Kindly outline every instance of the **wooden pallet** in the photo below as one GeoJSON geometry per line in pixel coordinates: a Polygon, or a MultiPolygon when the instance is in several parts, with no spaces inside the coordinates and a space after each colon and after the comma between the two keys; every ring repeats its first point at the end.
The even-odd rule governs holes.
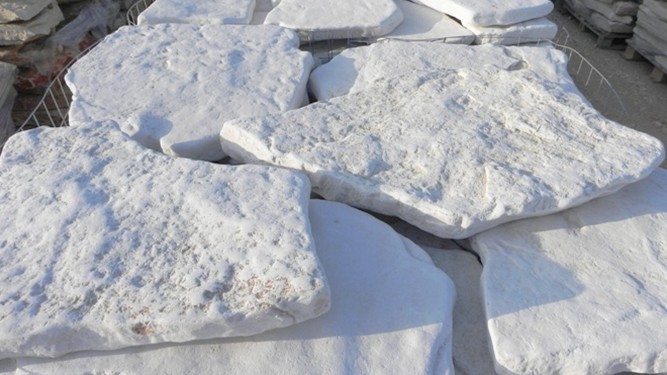
{"type": "Polygon", "coordinates": [[[661,69],[658,65],[653,57],[649,54],[641,51],[637,49],[632,45],[632,41],[630,39],[626,48],[623,53],[623,57],[627,60],[636,61],[640,60],[644,60],[648,61],[653,65],[653,69],[649,76],[654,82],[661,83],[667,83],[667,74],[666,69],[661,69]]]}
{"type": "Polygon", "coordinates": [[[563,2],[561,6],[579,22],[579,29],[583,31],[587,29],[589,30],[597,36],[596,47],[603,49],[625,49],[625,40],[632,37],[632,33],[615,33],[602,30],[589,22],[587,18],[573,9],[567,2],[563,2]]]}

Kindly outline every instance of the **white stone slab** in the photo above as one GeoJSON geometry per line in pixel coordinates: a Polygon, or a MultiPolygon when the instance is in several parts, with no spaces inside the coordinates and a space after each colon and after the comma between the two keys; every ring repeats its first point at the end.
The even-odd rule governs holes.
{"type": "Polygon", "coordinates": [[[403,15],[400,9],[393,0],[368,0],[361,2],[357,0],[282,0],[269,12],[264,23],[282,26],[299,31],[302,40],[308,40],[312,41],[334,39],[363,38],[371,38],[386,35],[396,28],[403,20],[403,15]]]}
{"type": "Polygon", "coordinates": [[[20,45],[40,37],[51,34],[57,25],[65,19],[58,5],[54,2],[46,7],[37,16],[27,21],[15,22],[8,24],[0,24],[0,46],[16,45],[20,45]]]}
{"type": "Polygon", "coordinates": [[[614,374],[624,371],[647,373],[667,372],[667,259],[667,170],[658,169],[647,179],[626,187],[617,193],[588,203],[580,207],[545,217],[521,221],[502,226],[474,237],[472,243],[484,259],[482,286],[486,302],[486,310],[497,371],[502,374],[614,374]]]}
{"type": "Polygon", "coordinates": [[[309,53],[298,50],[299,39],[294,32],[275,26],[261,26],[207,25],[200,28],[192,25],[165,24],[153,26],[123,28],[106,39],[71,68],[65,78],[75,94],[70,110],[70,125],[76,126],[106,119],[114,119],[121,123],[122,130],[146,146],[171,155],[206,160],[220,160],[225,156],[219,145],[218,135],[224,121],[238,117],[286,111],[300,106],[306,93],[307,80],[314,63],[309,53]]]}
{"type": "Polygon", "coordinates": [[[466,44],[471,44],[474,40],[474,35],[468,30],[446,15],[427,7],[404,0],[395,0],[397,5],[399,6],[404,16],[403,22],[390,33],[379,39],[396,39],[410,41],[444,41],[445,43],[466,44]]]}
{"type": "Polygon", "coordinates": [[[18,21],[26,21],[32,19],[54,1],[52,0],[22,0],[18,1],[14,0],[0,0],[0,23],[4,23],[18,21]]]}
{"type": "Polygon", "coordinates": [[[318,67],[312,72],[309,81],[309,90],[320,101],[325,101],[335,97],[364,90],[377,80],[395,77],[419,70],[446,69],[456,69],[487,64],[510,70],[525,68],[533,71],[549,81],[555,82],[572,91],[578,91],[567,71],[568,58],[565,54],[550,46],[536,47],[507,47],[490,45],[474,46],[462,46],[434,43],[392,41],[384,43],[377,43],[367,47],[359,47],[345,50],[329,62],[318,67]]]}
{"type": "Polygon", "coordinates": [[[494,26],[486,27],[473,24],[464,24],[465,27],[476,35],[476,40],[477,44],[492,43],[507,45],[512,45],[542,41],[552,40],[556,35],[558,31],[558,25],[544,17],[506,26],[494,26]]]}
{"type": "Polygon", "coordinates": [[[402,219],[426,231],[445,238],[464,238],[507,221],[559,211],[612,192],[649,174],[664,158],[664,146],[656,139],[606,119],[579,96],[525,69],[510,72],[490,65],[474,69],[442,70],[419,72],[377,83],[370,89],[282,114],[233,120],[224,124],[221,134],[223,149],[237,161],[268,163],[304,171],[309,175],[314,191],[326,198],[402,219]]]}
{"type": "Polygon", "coordinates": [[[106,353],[79,353],[54,361],[27,360],[21,359],[19,373],[76,375],[90,373],[121,374],[306,374],[357,375],[394,374],[434,374],[453,375],[451,352],[451,325],[454,291],[451,280],[435,267],[423,250],[397,234],[385,224],[360,211],[335,202],[311,201],[310,217],[318,254],[329,278],[332,294],[332,308],[327,314],[307,322],[242,340],[219,340],[176,346],[157,346],[106,353]]]}
{"type": "Polygon", "coordinates": [[[245,336],[284,326],[288,326],[323,314],[329,307],[329,289],[317,259],[307,217],[309,186],[306,176],[285,170],[255,166],[235,167],[169,157],[142,147],[110,124],[30,131],[12,136],[0,157],[0,200],[4,219],[0,224],[0,265],[0,358],[20,356],[55,356],[70,352],[89,349],[103,350],[162,342],[179,342],[216,337],[245,336]]]}
{"type": "Polygon", "coordinates": [[[451,278],[456,288],[456,299],[453,315],[453,338],[452,343],[454,364],[457,375],[481,375],[486,374],[491,375],[495,373],[493,359],[489,351],[488,334],[481,291],[480,280],[482,272],[482,266],[473,254],[457,249],[442,249],[425,247],[433,262],[451,278]]]}
{"type": "Polygon", "coordinates": [[[244,25],[249,24],[252,17],[255,5],[255,0],[156,0],[138,16],[137,21],[139,25],[152,25],[164,23],[183,23],[199,25],[203,25],[212,24],[216,25],[225,24],[231,24],[244,25]]]}
{"type": "Polygon", "coordinates": [[[546,16],[553,10],[553,3],[548,0],[416,0],[413,2],[425,5],[469,24],[474,23],[481,26],[509,25],[546,16]]]}

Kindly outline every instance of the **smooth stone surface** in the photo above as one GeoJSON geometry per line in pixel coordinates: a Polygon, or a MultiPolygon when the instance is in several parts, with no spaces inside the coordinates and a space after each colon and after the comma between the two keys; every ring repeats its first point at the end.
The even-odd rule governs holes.
{"type": "Polygon", "coordinates": [[[57,25],[65,19],[57,3],[53,3],[45,8],[35,17],[27,21],[17,22],[6,24],[0,24],[0,46],[20,45],[43,36],[50,35],[57,25]]]}
{"type": "Polygon", "coordinates": [[[122,130],[146,146],[170,155],[212,161],[220,160],[225,156],[219,145],[218,135],[224,121],[239,117],[286,111],[300,106],[306,93],[307,79],[314,63],[309,53],[298,50],[299,40],[294,32],[276,26],[194,25],[164,24],[155,26],[125,27],[111,35],[70,68],[65,80],[75,95],[69,112],[71,126],[107,119],[117,120],[122,126],[122,130]]]}
{"type": "Polygon", "coordinates": [[[449,15],[461,21],[469,24],[473,23],[482,26],[505,25],[509,25],[546,16],[552,11],[554,6],[552,2],[548,0],[416,0],[413,2],[425,5],[441,12],[449,15]]]}
{"type": "Polygon", "coordinates": [[[667,372],[667,366],[667,274],[667,170],[658,169],[649,177],[614,194],[554,215],[507,224],[474,237],[472,243],[482,256],[484,265],[482,284],[491,339],[499,374],[548,374],[565,373],[599,375],[630,371],[642,373],[667,372]]]}
{"type": "Polygon", "coordinates": [[[249,24],[252,17],[255,5],[255,0],[156,0],[137,17],[138,25],[152,25],[164,23],[183,23],[199,25],[203,25],[212,24],[216,25],[223,24],[231,24],[244,25],[249,24]]]}
{"type": "Polygon", "coordinates": [[[22,356],[56,356],[70,352],[91,349],[102,350],[162,342],[179,342],[216,337],[246,336],[290,325],[321,315],[329,308],[329,288],[316,256],[308,220],[309,184],[304,175],[286,170],[255,166],[234,167],[169,157],[141,147],[111,123],[56,129],[38,129],[17,134],[7,143],[0,159],[0,200],[5,221],[0,222],[0,265],[0,358],[22,356]]]}
{"type": "Polygon", "coordinates": [[[494,43],[506,45],[511,45],[551,40],[555,37],[558,31],[558,25],[545,18],[540,18],[506,26],[497,26],[485,27],[472,24],[464,24],[465,27],[476,35],[476,41],[478,44],[489,43],[494,43]]]}
{"type": "Polygon", "coordinates": [[[395,0],[397,4],[400,8],[404,16],[403,22],[390,33],[379,39],[394,39],[410,41],[430,41],[441,40],[446,43],[465,44],[471,44],[474,40],[474,34],[446,15],[427,7],[404,0],[395,0]]]}
{"type": "Polygon", "coordinates": [[[333,39],[366,38],[379,37],[388,34],[398,26],[403,20],[403,15],[400,9],[393,0],[368,0],[361,2],[357,0],[282,0],[269,12],[264,23],[276,25],[299,31],[302,41],[313,41],[333,39]]]}
{"type": "Polygon", "coordinates": [[[455,247],[446,249],[423,247],[438,268],[444,271],[453,281],[456,289],[456,299],[453,315],[453,361],[457,375],[471,375],[494,374],[494,363],[489,348],[488,331],[486,327],[486,321],[480,283],[482,268],[475,255],[455,247]]]}
{"type": "Polygon", "coordinates": [[[242,340],[219,340],[184,344],[179,346],[156,346],[105,353],[86,352],[74,354],[55,361],[23,359],[19,360],[19,373],[42,374],[89,374],[91,370],[106,374],[241,374],[328,374],[335,375],[416,374],[453,375],[451,354],[452,314],[455,294],[451,280],[433,265],[427,254],[411,242],[397,234],[385,224],[362,212],[336,202],[310,201],[310,219],[318,254],[329,278],[332,294],[332,309],[323,316],[288,328],[269,332],[242,340]]]}
{"type": "Polygon", "coordinates": [[[53,3],[53,0],[22,0],[18,1],[14,0],[0,0],[0,23],[5,23],[17,21],[26,21],[32,19],[48,6],[53,3]]]}
{"type": "Polygon", "coordinates": [[[474,69],[442,70],[419,72],[377,83],[370,89],[282,114],[233,120],[224,124],[221,134],[223,149],[234,159],[252,163],[266,163],[303,171],[309,175],[314,191],[324,197],[383,214],[399,217],[423,230],[445,238],[464,238],[508,221],[556,212],[613,192],[648,175],[664,158],[664,147],[657,139],[618,124],[605,118],[576,93],[568,91],[528,70],[506,71],[490,65],[474,69]]]}
{"type": "Polygon", "coordinates": [[[453,45],[440,43],[390,41],[382,43],[376,43],[370,46],[347,49],[327,63],[314,69],[309,80],[309,91],[320,101],[326,101],[332,98],[364,90],[379,79],[386,79],[421,70],[446,69],[455,69],[488,64],[507,70],[526,68],[551,81],[556,82],[572,90],[576,89],[567,71],[567,58],[565,54],[551,47],[505,47],[492,45],[472,46],[453,45]]]}

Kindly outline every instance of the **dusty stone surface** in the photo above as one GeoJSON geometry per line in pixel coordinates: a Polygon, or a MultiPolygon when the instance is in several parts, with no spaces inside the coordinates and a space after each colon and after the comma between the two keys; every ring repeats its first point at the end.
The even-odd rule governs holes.
{"type": "Polygon", "coordinates": [[[0,0],[0,23],[5,23],[17,21],[26,21],[32,19],[48,6],[53,3],[53,0],[23,0],[19,1],[11,0],[0,0]]]}
{"type": "Polygon", "coordinates": [[[422,4],[458,19],[469,24],[473,23],[482,26],[505,25],[509,25],[546,16],[553,10],[553,2],[546,0],[415,0],[416,3],[422,4]]]}
{"type": "Polygon", "coordinates": [[[30,20],[5,24],[0,24],[0,46],[20,45],[51,33],[60,22],[64,20],[64,17],[56,2],[45,7],[40,13],[30,20]]]}
{"type": "Polygon", "coordinates": [[[451,280],[435,266],[424,251],[383,223],[364,213],[339,203],[313,200],[310,205],[310,219],[317,250],[331,285],[332,307],[328,313],[316,319],[242,340],[217,340],[171,346],[156,346],[102,353],[88,352],[76,353],[54,361],[19,359],[19,373],[50,373],[82,375],[94,370],[100,373],[144,374],[148,373],[173,374],[311,374],[316,373],[337,375],[414,374],[453,375],[451,352],[452,314],[454,291],[451,280]]]}
{"type": "Polygon", "coordinates": [[[13,136],[0,157],[0,199],[3,215],[11,220],[0,221],[0,265],[0,358],[22,356],[56,356],[79,350],[103,350],[162,342],[179,342],[217,337],[247,336],[275,328],[287,326],[324,314],[330,305],[329,287],[317,259],[307,217],[309,185],[304,175],[286,170],[255,166],[233,167],[169,157],[141,147],[112,124],[52,129],[40,128],[13,136]]]}
{"type": "Polygon", "coordinates": [[[506,224],[472,238],[473,247],[481,253],[484,265],[482,285],[490,334],[498,372],[502,374],[554,374],[558,373],[595,374],[614,374],[625,371],[641,373],[667,373],[667,292],[664,287],[667,280],[667,170],[659,169],[646,179],[626,187],[614,194],[557,214],[506,224]]]}
{"type": "Polygon", "coordinates": [[[252,17],[255,5],[255,0],[156,0],[151,5],[138,16],[137,21],[139,25],[146,25],[166,23],[183,23],[199,25],[214,24],[231,24],[244,25],[249,24],[252,17]]]}
{"type": "Polygon", "coordinates": [[[474,69],[442,70],[419,72],[377,83],[370,89],[279,115],[241,119],[225,123],[221,133],[223,149],[236,160],[271,164],[303,171],[309,175],[314,191],[324,197],[383,214],[399,217],[423,230],[445,238],[464,238],[508,221],[556,212],[613,192],[648,175],[664,158],[664,147],[657,139],[622,126],[603,117],[578,95],[525,69],[506,71],[490,65],[474,69]]]}

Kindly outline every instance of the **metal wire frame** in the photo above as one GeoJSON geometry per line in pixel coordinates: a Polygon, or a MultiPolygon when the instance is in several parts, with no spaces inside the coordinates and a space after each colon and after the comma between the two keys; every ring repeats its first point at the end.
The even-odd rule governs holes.
{"type": "Polygon", "coordinates": [[[152,4],[156,0],[138,0],[128,9],[126,18],[127,22],[127,25],[137,25],[138,21],[138,16],[152,4]]]}

